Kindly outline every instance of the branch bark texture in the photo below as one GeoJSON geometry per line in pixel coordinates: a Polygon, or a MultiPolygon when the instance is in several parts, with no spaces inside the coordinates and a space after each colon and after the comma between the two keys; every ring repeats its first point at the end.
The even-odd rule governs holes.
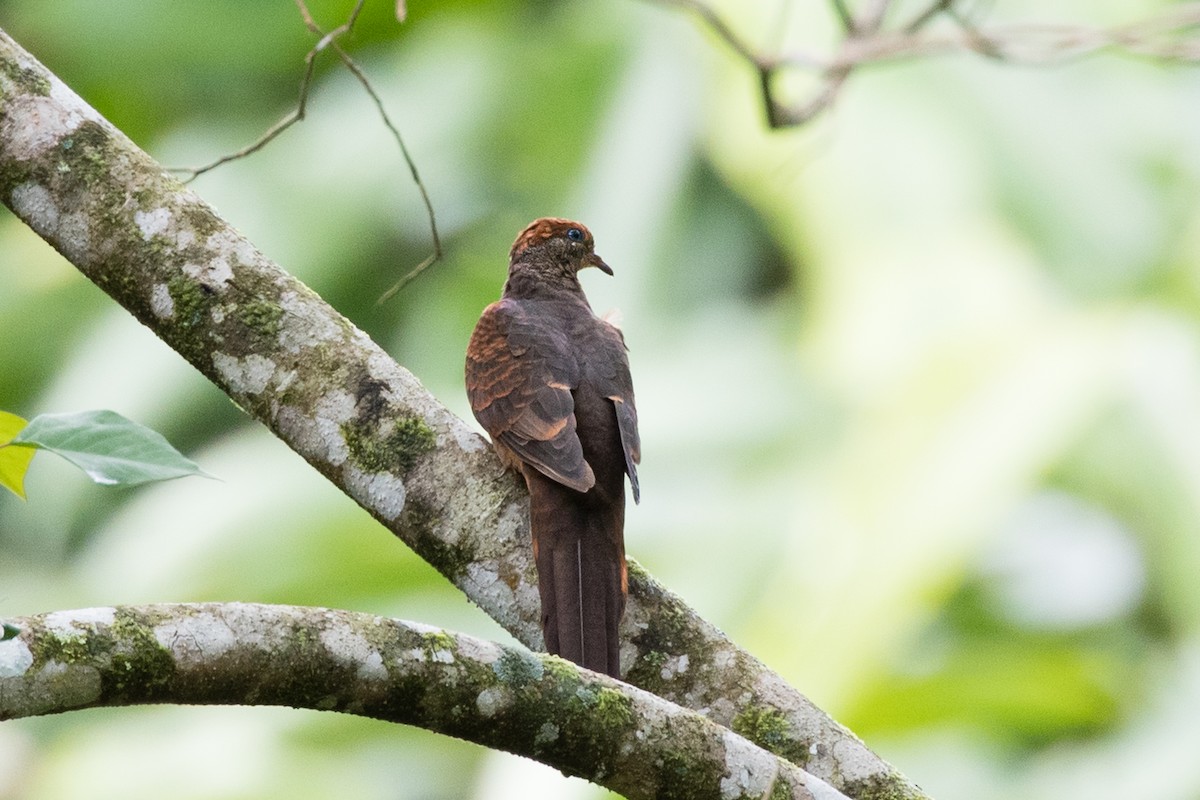
{"type": "Polygon", "coordinates": [[[662,798],[845,800],[844,795],[785,760],[773,755],[701,715],[633,687],[563,661],[424,626],[357,613],[315,608],[242,604],[176,604],[63,611],[15,620],[21,635],[0,643],[0,720],[96,707],[153,703],[285,706],[346,713],[416,726],[531,758],[615,790],[632,800],[662,798]]]}
{"type": "MultiPolygon", "coordinates": [[[[442,406],[417,379],[308,288],[273,263],[11,39],[0,30],[0,200],[87,276],[462,590],[531,649],[542,650],[535,574],[529,544],[527,495],[517,476],[505,472],[484,440],[442,406]]],[[[663,698],[699,711],[860,800],[922,798],[924,794],[846,730],[641,570],[631,564],[630,600],[622,630],[624,679],[663,698]]]]}

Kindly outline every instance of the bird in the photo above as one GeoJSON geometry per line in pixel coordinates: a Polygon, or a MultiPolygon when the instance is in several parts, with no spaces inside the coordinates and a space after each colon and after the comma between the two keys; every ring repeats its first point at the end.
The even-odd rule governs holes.
{"type": "Polygon", "coordinates": [[[466,353],[465,381],[469,402],[476,419],[487,432],[501,461],[522,474],[529,491],[531,537],[541,604],[541,622],[547,651],[592,670],[620,678],[619,627],[629,589],[624,545],[625,479],[629,482],[635,504],[641,500],[637,469],[641,457],[637,413],[623,332],[594,313],[579,283],[578,272],[592,266],[611,276],[614,272],[596,252],[592,233],[582,223],[549,216],[533,221],[518,235],[510,251],[507,276],[501,298],[485,308],[471,336],[466,353]]]}

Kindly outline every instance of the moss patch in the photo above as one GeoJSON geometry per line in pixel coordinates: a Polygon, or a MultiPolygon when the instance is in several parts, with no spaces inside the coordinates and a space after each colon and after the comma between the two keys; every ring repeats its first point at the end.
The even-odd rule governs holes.
{"type": "Polygon", "coordinates": [[[452,654],[456,652],[456,643],[454,638],[444,631],[421,633],[422,648],[428,660],[436,660],[440,652],[444,651],[452,654]]]}
{"type": "Polygon", "coordinates": [[[911,786],[902,778],[898,775],[883,773],[864,780],[846,782],[841,791],[848,796],[864,800],[929,800],[928,795],[911,786]]]}
{"type": "Polygon", "coordinates": [[[119,609],[110,630],[116,638],[127,645],[114,650],[111,656],[111,666],[101,678],[105,693],[117,696],[128,696],[141,700],[154,699],[160,695],[174,677],[176,667],[171,653],[157,641],[151,627],[128,611],[119,609]]]}
{"type": "Polygon", "coordinates": [[[235,312],[239,320],[248,328],[264,339],[274,339],[279,333],[284,312],[280,305],[261,299],[255,299],[244,303],[239,304],[235,312]]]}
{"type": "Polygon", "coordinates": [[[733,718],[732,727],[734,731],[763,748],[801,767],[805,766],[810,758],[810,753],[804,745],[793,738],[790,732],[790,725],[784,715],[776,709],[763,706],[751,705],[744,709],[733,718]]]}
{"type": "Polygon", "coordinates": [[[70,634],[48,631],[39,640],[40,645],[34,654],[34,659],[31,669],[35,671],[40,669],[51,661],[63,664],[72,664],[87,660],[91,652],[88,637],[82,634],[70,634]]]}
{"type": "Polygon", "coordinates": [[[51,84],[49,80],[34,70],[20,67],[12,61],[4,61],[0,66],[0,74],[16,85],[21,92],[41,96],[49,96],[51,89],[51,84]]]}
{"type": "Polygon", "coordinates": [[[95,121],[85,121],[68,136],[60,141],[60,170],[65,168],[72,172],[88,186],[109,185],[111,168],[109,151],[110,143],[110,133],[105,127],[95,121]]]}
{"type": "Polygon", "coordinates": [[[395,420],[394,428],[385,436],[379,436],[379,426],[361,419],[352,420],[342,425],[341,430],[354,463],[367,472],[403,473],[412,467],[420,456],[436,447],[435,434],[424,421],[415,417],[406,417],[395,420]]]}
{"type": "Polygon", "coordinates": [[[197,282],[178,272],[167,281],[167,288],[174,305],[174,322],[182,328],[189,328],[194,326],[202,320],[204,311],[209,299],[208,295],[197,282]]]}

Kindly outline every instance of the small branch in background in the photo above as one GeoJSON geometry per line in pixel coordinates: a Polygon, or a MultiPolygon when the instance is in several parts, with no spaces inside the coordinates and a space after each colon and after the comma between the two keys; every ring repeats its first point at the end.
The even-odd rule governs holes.
{"type": "Polygon", "coordinates": [[[843,0],[831,0],[831,5],[836,15],[844,30],[848,34],[854,34],[856,27],[856,23],[849,9],[843,0]]]}
{"type": "MultiPolygon", "coordinates": [[[[327,49],[331,49],[360,83],[376,107],[381,119],[395,140],[423,202],[431,233],[433,252],[384,294],[378,302],[383,303],[442,257],[443,253],[434,209],[426,187],[420,177],[419,172],[398,128],[392,121],[381,98],[360,66],[338,42],[339,37],[352,32],[366,0],[358,0],[344,23],[326,33],[317,23],[304,0],[295,0],[305,26],[320,38],[305,57],[305,69],[296,108],[269,129],[255,142],[242,149],[199,167],[177,170],[188,175],[186,183],[215,168],[259,151],[292,125],[304,120],[317,56],[327,49]]],[[[406,13],[403,2],[397,4],[397,19],[402,22],[406,13]]]]}
{"type": "Polygon", "coordinates": [[[250,155],[260,150],[288,128],[305,118],[308,98],[315,69],[316,57],[337,37],[351,30],[365,1],[359,0],[346,22],[328,34],[324,34],[316,25],[307,9],[300,0],[297,0],[301,13],[308,28],[322,37],[317,43],[305,56],[306,67],[301,83],[297,107],[269,129],[255,142],[233,153],[228,154],[200,167],[186,168],[172,168],[171,172],[181,172],[187,174],[186,183],[222,165],[250,155]]]}
{"type": "Polygon", "coordinates": [[[963,10],[961,0],[935,0],[905,23],[886,25],[891,0],[871,0],[859,15],[854,15],[844,0],[830,0],[830,12],[846,33],[829,56],[800,50],[773,56],[749,43],[711,7],[700,0],[648,0],[659,5],[685,9],[697,15],[709,29],[757,72],[768,124],[772,129],[801,126],[832,106],[852,71],[865,64],[965,53],[972,53],[1006,63],[1028,65],[1055,65],[1107,51],[1178,63],[1200,63],[1200,2],[1184,2],[1165,12],[1135,23],[1108,28],[1069,24],[1029,23],[987,26],[973,22],[963,10]],[[795,104],[779,99],[774,80],[780,73],[799,70],[817,73],[821,83],[809,98],[795,104]],[[955,28],[927,33],[925,29],[939,17],[951,21],[955,28]]]}
{"type": "MultiPolygon", "coordinates": [[[[424,204],[430,228],[434,252],[420,263],[382,295],[377,303],[382,304],[442,257],[442,250],[433,206],[426,188],[419,175],[418,169],[397,127],[391,120],[380,97],[361,68],[337,42],[337,37],[351,29],[362,7],[365,0],[358,1],[347,22],[342,26],[323,36],[317,47],[327,42],[346,67],[361,84],[374,103],[382,120],[395,139],[424,204]]],[[[316,24],[307,8],[304,0],[295,0],[309,29],[319,35],[322,31],[316,24]]],[[[402,20],[406,14],[403,4],[397,4],[397,18],[402,20]]]]}

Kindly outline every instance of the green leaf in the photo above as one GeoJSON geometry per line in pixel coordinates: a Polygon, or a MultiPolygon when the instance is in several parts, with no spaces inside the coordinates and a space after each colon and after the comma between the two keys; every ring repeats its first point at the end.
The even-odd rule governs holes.
{"type": "Polygon", "coordinates": [[[208,476],[196,464],[179,453],[158,433],[135,423],[112,411],[100,410],[60,414],[43,414],[36,417],[12,440],[14,444],[29,445],[56,453],[80,468],[98,484],[130,486],[192,475],[208,476]]]}
{"type": "Polygon", "coordinates": [[[19,635],[21,629],[18,627],[6,622],[2,624],[2,634],[0,634],[0,641],[6,641],[19,635]]]}
{"type": "Polygon", "coordinates": [[[26,420],[9,412],[0,411],[0,484],[23,499],[26,497],[23,486],[25,475],[35,452],[34,448],[29,446],[11,445],[11,441],[27,424],[26,420]]]}

